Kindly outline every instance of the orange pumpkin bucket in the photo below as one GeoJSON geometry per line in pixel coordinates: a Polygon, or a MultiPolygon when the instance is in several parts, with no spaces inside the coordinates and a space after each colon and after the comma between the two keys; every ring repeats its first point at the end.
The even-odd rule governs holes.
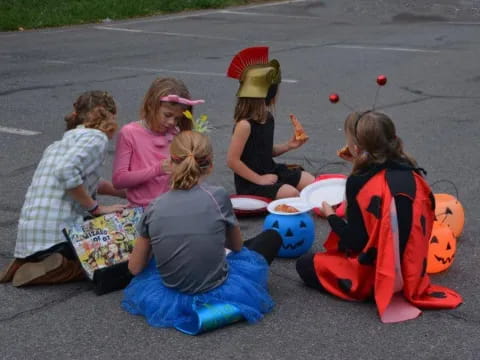
{"type": "Polygon", "coordinates": [[[431,237],[429,243],[429,247],[427,265],[427,273],[437,273],[445,270],[449,268],[453,262],[456,251],[456,238],[453,233],[451,228],[448,225],[434,220],[431,237]]]}
{"type": "Polygon", "coordinates": [[[438,194],[434,194],[436,206],[435,209],[436,220],[441,223],[449,226],[452,230],[455,237],[459,237],[462,233],[465,221],[465,215],[463,207],[456,197],[452,195],[444,193],[440,193],[438,194]]]}

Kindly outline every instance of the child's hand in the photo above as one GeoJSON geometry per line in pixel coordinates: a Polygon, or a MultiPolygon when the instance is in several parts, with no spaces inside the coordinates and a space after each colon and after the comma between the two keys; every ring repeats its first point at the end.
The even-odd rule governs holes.
{"type": "Polygon", "coordinates": [[[266,174],[261,176],[260,176],[259,180],[258,185],[271,185],[275,184],[278,180],[278,176],[274,174],[266,174]]]}
{"type": "Polygon", "coordinates": [[[288,140],[287,146],[288,144],[288,149],[290,150],[298,148],[304,144],[308,139],[298,140],[296,138],[295,132],[289,141],[288,140]]]}
{"type": "Polygon", "coordinates": [[[335,212],[333,208],[330,204],[325,201],[323,201],[322,204],[322,209],[321,209],[324,215],[327,217],[335,214],[335,212]]]}
{"type": "Polygon", "coordinates": [[[162,169],[165,174],[170,174],[172,170],[171,167],[171,163],[170,159],[164,159],[162,162],[162,169]]]}
{"type": "Polygon", "coordinates": [[[115,204],[113,205],[99,205],[97,209],[93,213],[93,215],[98,216],[105,214],[117,212],[121,212],[128,206],[125,204],[115,204]]]}

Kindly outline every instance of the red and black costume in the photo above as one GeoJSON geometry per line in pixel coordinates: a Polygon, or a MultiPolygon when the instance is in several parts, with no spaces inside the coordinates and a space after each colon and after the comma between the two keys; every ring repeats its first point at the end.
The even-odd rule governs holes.
{"type": "Polygon", "coordinates": [[[461,296],[448,288],[432,285],[426,272],[426,266],[430,236],[434,218],[434,198],[430,188],[417,169],[400,162],[389,161],[381,165],[374,166],[348,178],[346,187],[348,223],[334,214],[328,217],[332,230],[324,245],[326,251],[314,254],[306,255],[297,261],[297,270],[307,285],[326,291],[345,300],[363,300],[374,297],[380,316],[390,303],[395,292],[401,289],[405,299],[413,305],[423,308],[455,308],[463,302],[461,296]],[[395,266],[397,253],[400,268],[396,273],[395,266]],[[398,242],[398,250],[394,249],[398,242]]]}

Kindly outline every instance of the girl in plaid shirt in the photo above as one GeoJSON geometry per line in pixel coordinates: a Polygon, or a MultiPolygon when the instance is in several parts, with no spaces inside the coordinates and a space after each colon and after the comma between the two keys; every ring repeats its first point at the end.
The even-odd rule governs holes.
{"type": "Polygon", "coordinates": [[[113,136],[117,128],[115,116],[116,108],[112,97],[108,93],[100,91],[90,91],[81,95],[74,104],[74,112],[66,117],[67,129],[62,139],[53,143],[45,150],[33,176],[32,182],[27,192],[19,220],[14,259],[0,275],[0,282],[12,282],[14,286],[33,284],[58,283],[82,279],[84,275],[78,260],[66,243],[61,230],[68,224],[83,221],[85,215],[90,214],[95,216],[122,210],[125,205],[100,205],[95,199],[96,192],[120,197],[124,194],[113,188],[112,184],[100,179],[100,171],[105,158],[108,142],[113,136]]]}

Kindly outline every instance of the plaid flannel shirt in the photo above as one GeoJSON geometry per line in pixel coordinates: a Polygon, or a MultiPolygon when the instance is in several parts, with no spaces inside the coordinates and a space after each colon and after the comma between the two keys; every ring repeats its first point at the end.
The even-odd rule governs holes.
{"type": "Polygon", "coordinates": [[[73,223],[83,222],[85,210],[82,206],[67,194],[66,190],[71,189],[83,184],[90,195],[94,196],[100,179],[100,173],[106,154],[108,139],[106,135],[99,130],[81,127],[65,132],[62,139],[53,143],[45,150],[32,179],[32,183],[28,189],[21,212],[19,220],[15,251],[15,257],[23,258],[51,247],[66,240],[62,233],[63,228],[73,223]]]}

